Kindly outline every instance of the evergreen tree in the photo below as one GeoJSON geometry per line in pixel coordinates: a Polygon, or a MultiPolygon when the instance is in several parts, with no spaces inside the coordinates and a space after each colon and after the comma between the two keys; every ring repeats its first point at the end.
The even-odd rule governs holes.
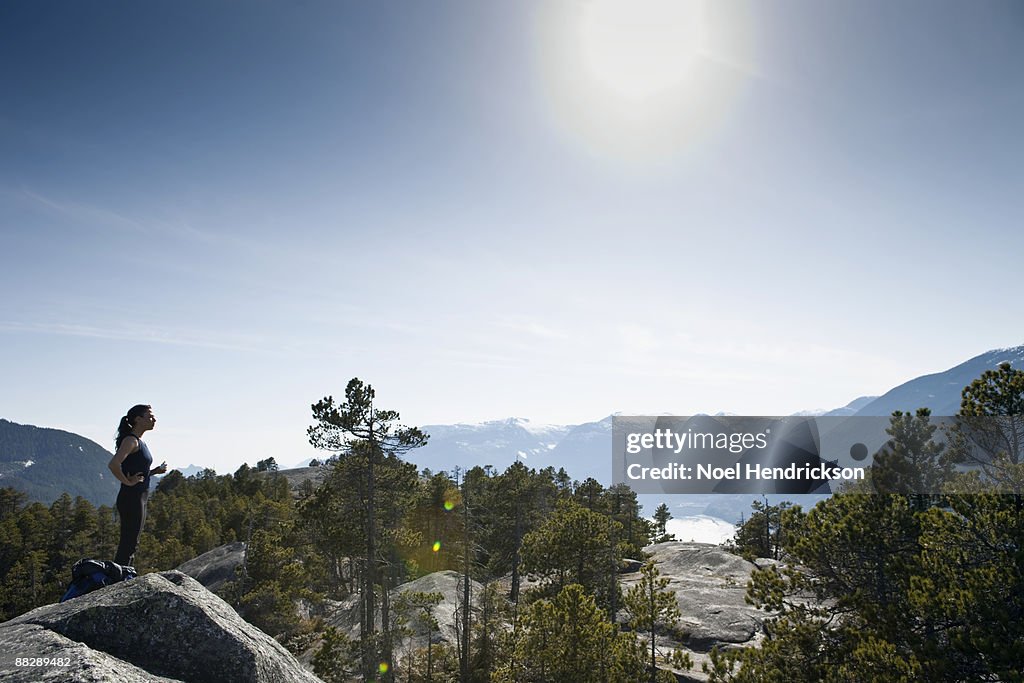
{"type": "Polygon", "coordinates": [[[1024,515],[1015,496],[989,492],[978,486],[971,492],[947,497],[951,510],[931,509],[922,518],[920,569],[912,579],[909,595],[913,623],[928,624],[933,646],[927,656],[947,663],[946,680],[987,680],[1024,681],[1024,575],[1024,515]]]}
{"type": "Polygon", "coordinates": [[[610,621],[591,596],[579,584],[568,584],[551,599],[540,600],[529,606],[522,617],[513,657],[495,673],[493,680],[497,683],[548,683],[554,681],[561,683],[635,683],[644,677],[643,649],[632,632],[621,633],[610,621]]]}
{"type": "Polygon", "coordinates": [[[621,548],[623,555],[633,558],[643,557],[643,549],[650,544],[654,529],[650,523],[640,515],[640,506],[638,502],[636,493],[626,484],[620,483],[610,487],[604,494],[607,509],[612,519],[622,526],[621,543],[621,548]]]}
{"type": "Polygon", "coordinates": [[[788,531],[782,541],[787,564],[780,569],[770,568],[753,573],[747,598],[758,607],[775,613],[765,621],[765,638],[760,648],[715,654],[712,681],[790,680],[794,681],[849,680],[851,661],[862,660],[861,680],[901,680],[921,667],[916,653],[928,649],[929,625],[911,621],[912,607],[909,600],[911,577],[917,572],[919,527],[915,513],[904,496],[836,494],[804,514],[798,507],[783,511],[781,523],[788,531]],[[891,676],[876,675],[883,670],[894,672],[891,676]],[[835,678],[841,670],[848,678],[835,678]],[[738,665],[738,673],[730,671],[738,665]]]}
{"type": "Polygon", "coordinates": [[[16,517],[26,502],[28,498],[27,494],[12,487],[4,487],[0,489],[0,522],[16,517]]]}
{"type": "Polygon", "coordinates": [[[506,624],[512,621],[511,605],[501,593],[499,584],[495,581],[487,584],[479,598],[473,629],[473,656],[470,669],[473,683],[489,683],[493,673],[497,668],[502,656],[501,650],[505,641],[506,624]]]}
{"type": "Polygon", "coordinates": [[[461,505],[462,497],[455,484],[445,472],[420,477],[410,508],[407,524],[420,541],[412,550],[412,556],[419,571],[426,573],[443,570],[452,565],[451,552],[459,547],[458,539],[461,534],[461,519],[457,511],[461,505]],[[439,545],[434,549],[435,541],[439,545]]]}
{"type": "Polygon", "coordinates": [[[603,486],[594,478],[589,478],[575,486],[573,493],[573,499],[583,507],[591,511],[604,513],[608,512],[604,496],[605,490],[603,486]]]}
{"type": "Polygon", "coordinates": [[[937,428],[930,419],[930,408],[919,408],[915,415],[896,410],[892,415],[886,432],[892,437],[875,457],[871,471],[871,482],[878,492],[904,495],[910,498],[915,509],[922,510],[939,499],[934,493],[939,491],[952,475],[952,464],[944,457],[945,444],[934,442],[934,434],[937,428]]]}
{"type": "Polygon", "coordinates": [[[667,522],[673,518],[666,503],[662,503],[656,509],[654,514],[655,528],[655,538],[654,542],[658,543],[675,540],[674,535],[668,534],[666,528],[667,522]]]}
{"type": "Polygon", "coordinates": [[[595,597],[598,605],[613,615],[618,593],[617,574],[623,556],[621,546],[614,541],[621,536],[621,525],[605,515],[588,510],[571,499],[559,503],[553,515],[535,531],[525,536],[523,546],[523,567],[526,572],[537,576],[542,581],[536,593],[540,596],[553,596],[570,584],[578,584],[595,597]]]}
{"type": "Polygon", "coordinates": [[[278,471],[279,468],[274,457],[270,457],[268,458],[257,462],[256,470],[259,472],[278,471]]]}
{"type": "Polygon", "coordinates": [[[953,453],[958,461],[980,465],[988,480],[999,483],[1004,492],[1012,493],[1019,498],[1024,494],[1024,371],[1015,369],[1008,363],[1004,363],[994,370],[987,370],[963,390],[961,405],[952,435],[953,453]]]}
{"type": "MultiPolygon", "coordinates": [[[[624,605],[629,616],[628,625],[635,631],[645,631],[650,634],[648,644],[649,650],[648,671],[650,683],[657,683],[659,672],[657,665],[656,633],[659,627],[668,631],[674,631],[681,616],[675,592],[668,590],[669,582],[668,578],[661,578],[654,562],[648,562],[641,568],[641,580],[629,590],[624,599],[624,605]]],[[[688,668],[692,665],[688,657],[674,657],[672,663],[679,668],[688,668]]],[[[674,682],[674,677],[668,674],[667,679],[674,682]]]]}
{"type": "Polygon", "coordinates": [[[50,543],[46,553],[50,559],[50,569],[58,573],[75,561],[73,557],[74,549],[69,547],[74,532],[72,528],[73,514],[73,502],[69,494],[65,492],[50,505],[50,516],[51,526],[48,533],[50,543]]]}
{"type": "Polygon", "coordinates": [[[96,516],[94,542],[95,553],[98,558],[113,558],[116,553],[120,533],[114,509],[106,505],[101,505],[96,511],[96,516]]]}
{"type": "Polygon", "coordinates": [[[553,477],[553,471],[537,472],[516,461],[502,473],[493,477],[481,493],[480,515],[486,530],[479,535],[484,551],[483,560],[492,577],[511,573],[509,600],[514,604],[518,604],[522,569],[522,547],[524,537],[539,526],[553,509],[558,494],[553,477]]]}
{"type": "Polygon", "coordinates": [[[434,683],[434,655],[433,641],[439,627],[438,621],[434,615],[434,610],[443,599],[443,594],[436,592],[405,591],[395,600],[394,611],[398,621],[411,627],[402,629],[407,636],[410,649],[405,666],[409,675],[406,680],[411,680],[411,674],[419,663],[415,658],[415,642],[420,639],[425,643],[425,662],[423,662],[424,675],[418,678],[426,683],[434,683]]]}
{"type": "MultiPolygon", "coordinates": [[[[361,629],[365,641],[376,632],[376,613],[380,563],[377,483],[378,471],[386,457],[394,458],[427,442],[427,436],[416,427],[405,427],[399,424],[399,415],[396,411],[379,409],[374,405],[375,393],[371,386],[354,377],[345,388],[345,403],[337,404],[330,395],[312,406],[315,423],[307,430],[311,444],[315,447],[343,454],[358,455],[360,463],[366,463],[359,480],[365,486],[364,499],[365,550],[361,587],[363,614],[361,629]]],[[[379,661],[392,662],[389,641],[386,637],[383,641],[383,651],[378,654],[368,650],[363,659],[364,677],[374,677],[379,661]]],[[[387,595],[387,574],[380,593],[387,595]]],[[[382,614],[382,623],[388,624],[388,614],[382,614]]],[[[393,677],[388,672],[384,677],[389,680],[393,677]]],[[[382,607],[387,610],[386,600],[382,607]]]]}
{"type": "Polygon", "coordinates": [[[737,530],[733,539],[726,543],[726,549],[749,560],[756,558],[768,558],[779,559],[784,543],[785,527],[783,521],[783,514],[792,504],[784,501],[778,505],[769,505],[766,498],[764,501],[752,501],[752,515],[737,525],[737,530]]]}
{"type": "Polygon", "coordinates": [[[63,590],[51,571],[46,566],[47,553],[42,550],[32,550],[17,560],[4,577],[0,589],[0,614],[4,620],[26,612],[40,605],[58,601],[63,590]]]}
{"type": "Polygon", "coordinates": [[[312,662],[314,673],[326,683],[349,683],[363,668],[362,657],[362,650],[356,642],[349,638],[337,628],[328,625],[322,635],[321,644],[314,655],[312,662]]]}

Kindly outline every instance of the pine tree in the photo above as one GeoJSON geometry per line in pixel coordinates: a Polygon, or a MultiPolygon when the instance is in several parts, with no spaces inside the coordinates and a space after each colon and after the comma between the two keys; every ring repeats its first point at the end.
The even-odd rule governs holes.
{"type": "Polygon", "coordinates": [[[622,527],[622,534],[621,539],[623,555],[634,558],[643,556],[643,549],[651,543],[653,528],[649,521],[640,516],[640,506],[637,499],[637,494],[626,484],[619,483],[612,486],[605,492],[606,507],[609,512],[611,519],[619,523],[622,527]]]}
{"type": "MultiPolygon", "coordinates": [[[[309,440],[314,447],[344,454],[358,454],[366,464],[360,480],[365,484],[364,506],[365,542],[365,555],[362,570],[362,596],[363,618],[361,622],[361,632],[366,643],[376,631],[377,590],[380,566],[377,484],[378,471],[385,458],[397,456],[425,444],[428,437],[417,428],[399,425],[400,416],[396,411],[379,409],[374,405],[375,393],[371,386],[354,377],[346,386],[344,403],[336,404],[332,396],[328,396],[312,406],[313,416],[317,422],[308,429],[309,440]]],[[[392,662],[389,640],[386,636],[382,641],[383,651],[379,653],[368,650],[363,659],[364,676],[369,679],[376,675],[379,661],[392,662]]],[[[383,574],[382,596],[388,594],[387,575],[383,574]]],[[[382,623],[388,624],[387,614],[382,614],[382,623]]],[[[392,680],[390,670],[384,678],[392,680]]],[[[381,607],[387,611],[386,600],[381,607]]]]}
{"type": "MultiPolygon", "coordinates": [[[[649,633],[649,650],[648,671],[650,683],[656,683],[658,677],[656,635],[659,625],[663,630],[673,631],[681,617],[675,593],[668,589],[670,579],[662,578],[654,562],[648,562],[641,568],[641,580],[629,590],[624,599],[624,605],[629,617],[628,625],[635,631],[645,631],[649,633]]],[[[678,660],[677,664],[689,669],[690,662],[688,658],[678,660]]]]}
{"type": "Polygon", "coordinates": [[[952,435],[953,451],[957,461],[979,464],[988,479],[999,484],[1004,492],[1014,494],[1020,499],[1024,494],[1024,371],[1015,369],[1008,363],[1004,363],[994,370],[987,370],[963,390],[961,405],[952,435]]]}
{"type": "Polygon", "coordinates": [[[581,585],[585,591],[594,595],[599,606],[613,614],[613,606],[617,603],[618,583],[614,580],[622,559],[622,547],[614,540],[621,537],[621,525],[605,515],[588,510],[572,500],[560,501],[555,513],[540,527],[526,536],[523,543],[523,571],[537,576],[542,584],[536,589],[539,596],[553,596],[572,583],[581,585]]]}
{"type": "Polygon", "coordinates": [[[908,619],[912,611],[909,599],[911,577],[918,572],[918,520],[906,497],[890,495],[835,494],[805,514],[797,507],[782,512],[781,525],[788,530],[782,542],[787,565],[754,572],[748,591],[749,602],[774,614],[765,620],[765,638],[760,647],[729,653],[715,653],[711,681],[787,680],[797,682],[827,680],[902,680],[921,665],[914,653],[925,648],[926,634],[919,623],[911,628],[908,619]],[[850,663],[859,657],[863,671],[857,676],[851,675],[850,663]],[[843,669],[847,678],[834,677],[843,669]],[[739,664],[739,672],[729,671],[739,664]]]}
{"type": "Polygon", "coordinates": [[[666,503],[662,503],[656,509],[654,514],[655,528],[655,542],[658,543],[675,540],[674,535],[668,534],[666,529],[667,523],[673,517],[666,503]]]}
{"type": "Polygon", "coordinates": [[[938,501],[937,493],[953,474],[952,465],[944,456],[945,444],[935,442],[934,437],[937,427],[930,419],[930,408],[919,408],[915,415],[896,410],[892,415],[886,432],[892,437],[875,457],[871,471],[871,482],[877,492],[905,495],[910,498],[915,509],[921,510],[938,501]]]}
{"type": "Polygon", "coordinates": [[[747,559],[762,558],[779,559],[783,547],[786,529],[783,520],[783,513],[792,506],[790,502],[783,502],[778,505],[769,505],[766,498],[764,501],[752,501],[752,514],[738,525],[734,538],[725,545],[727,549],[747,559]]]}
{"type": "Polygon", "coordinates": [[[497,683],[547,683],[553,681],[561,683],[635,683],[644,677],[643,651],[633,633],[620,633],[594,601],[579,584],[568,584],[551,599],[539,600],[528,607],[522,617],[513,659],[496,672],[493,680],[497,683]]]}
{"type": "MultiPolygon", "coordinates": [[[[434,671],[433,644],[434,636],[438,629],[438,622],[434,615],[434,610],[443,599],[443,594],[436,592],[405,591],[396,599],[394,610],[398,619],[405,624],[404,633],[409,636],[408,642],[411,649],[414,646],[418,635],[425,643],[425,652],[426,658],[422,680],[426,683],[434,683],[434,671]]],[[[412,651],[406,660],[406,668],[409,675],[416,667],[412,651]]]]}

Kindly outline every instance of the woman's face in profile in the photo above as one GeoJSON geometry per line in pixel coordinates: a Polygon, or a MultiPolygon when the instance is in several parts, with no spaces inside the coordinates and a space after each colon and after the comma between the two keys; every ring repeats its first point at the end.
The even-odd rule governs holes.
{"type": "Polygon", "coordinates": [[[137,417],[135,421],[135,427],[143,427],[146,429],[154,429],[156,422],[156,416],[152,409],[147,409],[144,413],[137,417]]]}

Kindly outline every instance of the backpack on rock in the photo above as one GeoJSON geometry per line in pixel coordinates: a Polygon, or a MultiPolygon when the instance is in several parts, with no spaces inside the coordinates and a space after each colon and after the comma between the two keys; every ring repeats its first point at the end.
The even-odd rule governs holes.
{"type": "Polygon", "coordinates": [[[136,570],[130,566],[123,566],[114,562],[91,559],[80,559],[72,568],[72,580],[66,592],[59,602],[63,602],[111,584],[136,577],[136,570]]]}

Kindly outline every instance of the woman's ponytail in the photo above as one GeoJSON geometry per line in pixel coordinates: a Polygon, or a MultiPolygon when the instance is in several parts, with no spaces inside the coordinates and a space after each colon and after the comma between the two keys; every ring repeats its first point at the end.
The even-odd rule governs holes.
{"type": "Polygon", "coordinates": [[[128,411],[126,415],[122,417],[119,424],[115,441],[115,448],[119,448],[121,443],[125,437],[132,433],[132,431],[135,419],[147,411],[151,409],[151,405],[139,404],[134,406],[128,411]]]}

